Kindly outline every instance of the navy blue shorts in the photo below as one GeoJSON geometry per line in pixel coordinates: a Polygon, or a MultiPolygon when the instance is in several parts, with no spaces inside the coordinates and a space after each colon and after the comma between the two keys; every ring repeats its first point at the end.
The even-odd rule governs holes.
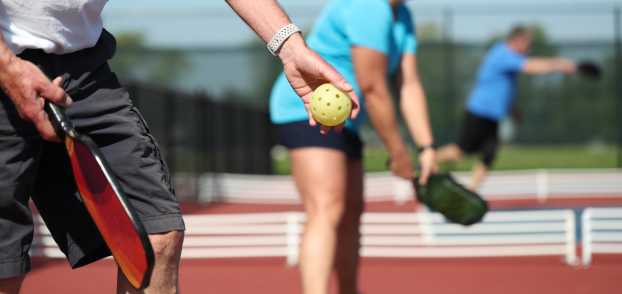
{"type": "Polygon", "coordinates": [[[294,122],[276,125],[278,130],[279,143],[289,149],[309,147],[322,147],[339,150],[345,153],[349,159],[362,159],[363,144],[356,132],[346,129],[339,133],[332,131],[325,135],[322,135],[319,130],[319,126],[315,127],[310,126],[307,121],[294,122]]]}

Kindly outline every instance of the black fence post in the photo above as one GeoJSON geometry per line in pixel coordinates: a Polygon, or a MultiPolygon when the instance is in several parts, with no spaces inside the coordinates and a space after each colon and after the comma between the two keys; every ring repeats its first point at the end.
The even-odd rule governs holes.
{"type": "Polygon", "coordinates": [[[453,22],[454,14],[452,8],[445,8],[443,12],[443,45],[444,49],[443,51],[445,56],[444,61],[445,83],[446,85],[444,93],[444,99],[447,106],[445,131],[443,133],[443,141],[451,140],[452,136],[454,136],[455,117],[455,96],[457,92],[455,89],[456,85],[455,77],[456,79],[455,55],[453,35],[453,22]]]}
{"type": "Polygon", "coordinates": [[[205,95],[197,95],[195,105],[197,113],[196,126],[197,145],[197,149],[196,154],[198,154],[197,174],[203,173],[207,171],[209,167],[208,162],[208,142],[207,133],[209,130],[207,129],[208,123],[207,101],[205,95]]]}
{"type": "Polygon", "coordinates": [[[176,170],[176,159],[175,136],[175,125],[176,99],[174,91],[165,91],[165,100],[163,112],[164,128],[164,138],[166,153],[166,160],[172,177],[176,170]]]}
{"type": "Polygon", "coordinates": [[[230,124],[227,126],[230,139],[232,143],[230,152],[231,158],[230,162],[232,163],[231,168],[237,173],[248,173],[249,164],[247,160],[247,154],[249,151],[244,149],[247,147],[246,142],[250,129],[246,123],[246,114],[247,110],[239,104],[233,104],[233,113],[231,113],[232,120],[230,124]]]}
{"type": "Polygon", "coordinates": [[[619,81],[622,81],[622,12],[619,6],[614,9],[614,31],[615,61],[616,65],[615,67],[616,82],[613,83],[615,88],[614,91],[617,103],[617,128],[618,132],[617,145],[617,167],[622,169],[622,83],[619,81]]]}
{"type": "Polygon", "coordinates": [[[214,164],[213,169],[214,172],[225,172],[227,169],[227,163],[228,159],[226,150],[229,143],[229,139],[226,135],[225,126],[223,128],[223,121],[225,121],[227,115],[232,115],[228,112],[229,107],[221,103],[213,103],[211,110],[212,115],[211,120],[212,124],[210,127],[213,133],[213,151],[210,155],[214,164]]]}

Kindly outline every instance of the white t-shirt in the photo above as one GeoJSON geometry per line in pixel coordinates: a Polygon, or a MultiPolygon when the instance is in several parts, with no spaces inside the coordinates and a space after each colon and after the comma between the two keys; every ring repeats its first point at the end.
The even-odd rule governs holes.
{"type": "Polygon", "coordinates": [[[101,13],[108,0],[0,0],[0,27],[5,41],[15,54],[19,54],[26,48],[41,49],[48,53],[61,54],[69,53],[94,46],[99,38],[103,28],[101,13]]]}

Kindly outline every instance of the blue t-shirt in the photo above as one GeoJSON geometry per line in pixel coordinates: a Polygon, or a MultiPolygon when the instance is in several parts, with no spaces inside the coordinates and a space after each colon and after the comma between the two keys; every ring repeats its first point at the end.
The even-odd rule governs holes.
{"type": "Polygon", "coordinates": [[[505,43],[501,42],[493,46],[488,53],[479,69],[476,84],[467,102],[467,109],[474,114],[497,121],[499,121],[506,117],[512,106],[516,92],[517,78],[526,60],[526,56],[514,51],[505,43]]]}
{"type": "MultiPolygon", "coordinates": [[[[409,9],[403,5],[398,6],[395,21],[393,15],[392,8],[387,0],[331,0],[322,12],[307,40],[309,47],[319,53],[325,60],[336,68],[353,87],[360,99],[362,110],[354,121],[348,120],[345,127],[356,131],[365,118],[364,98],[356,81],[352,58],[351,47],[358,46],[369,48],[384,53],[388,58],[388,73],[392,75],[399,67],[402,54],[415,54],[417,44],[411,15],[409,9]]],[[[279,124],[307,120],[308,116],[302,101],[288,83],[282,72],[273,87],[270,99],[270,112],[272,122],[279,124]]]]}

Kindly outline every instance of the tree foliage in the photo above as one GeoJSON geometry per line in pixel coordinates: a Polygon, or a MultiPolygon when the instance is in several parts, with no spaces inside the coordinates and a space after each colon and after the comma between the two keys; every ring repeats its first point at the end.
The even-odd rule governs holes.
{"type": "Polygon", "coordinates": [[[128,32],[115,35],[117,42],[117,53],[110,63],[114,71],[124,80],[135,81],[139,81],[156,84],[165,87],[174,85],[181,77],[181,74],[189,64],[184,55],[184,51],[177,49],[155,49],[149,48],[146,44],[144,35],[133,32],[128,32]]]}

